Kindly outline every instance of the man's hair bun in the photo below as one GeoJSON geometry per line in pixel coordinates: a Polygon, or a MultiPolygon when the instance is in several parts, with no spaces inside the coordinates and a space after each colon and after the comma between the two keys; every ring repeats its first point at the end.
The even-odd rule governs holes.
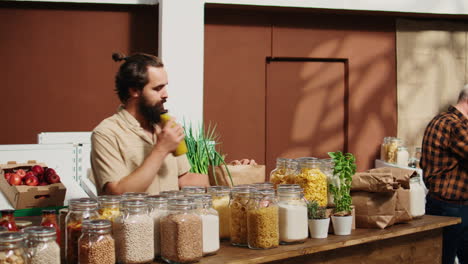
{"type": "Polygon", "coordinates": [[[122,53],[113,53],[112,55],[112,59],[117,62],[119,62],[123,60],[125,60],[128,58],[122,53]]]}

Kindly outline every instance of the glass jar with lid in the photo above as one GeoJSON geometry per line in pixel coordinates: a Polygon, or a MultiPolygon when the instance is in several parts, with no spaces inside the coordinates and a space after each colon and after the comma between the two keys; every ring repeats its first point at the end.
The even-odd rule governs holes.
{"type": "Polygon", "coordinates": [[[50,227],[54,228],[55,230],[56,241],[58,245],[60,245],[60,241],[61,235],[60,227],[57,221],[57,217],[56,210],[52,209],[44,209],[46,210],[42,210],[42,213],[41,226],[50,227]]]}
{"type": "Polygon", "coordinates": [[[123,200],[120,204],[120,215],[115,220],[113,226],[113,232],[116,244],[116,258],[119,263],[146,263],[152,261],[154,257],[154,223],[153,219],[150,215],[150,209],[148,203],[144,200],[123,200]]]}
{"type": "Polygon", "coordinates": [[[116,263],[115,248],[115,242],[111,234],[112,224],[110,220],[102,219],[98,219],[94,220],[85,220],[82,224],[82,234],[78,242],[79,248],[79,264],[112,264],[116,263]]]}
{"type": "Polygon", "coordinates": [[[168,212],[166,216],[162,217],[161,222],[161,256],[167,263],[190,263],[198,261],[203,255],[202,221],[200,216],[194,210],[194,204],[193,199],[188,198],[170,199],[168,205],[168,212]]]}
{"type": "Polygon", "coordinates": [[[87,198],[69,199],[69,211],[65,219],[66,225],[65,244],[66,264],[74,264],[78,263],[78,241],[82,233],[82,221],[90,219],[99,219],[98,204],[95,200],[87,198]]]}
{"type": "Polygon", "coordinates": [[[275,189],[279,183],[280,184],[286,183],[286,177],[285,179],[286,173],[286,165],[287,159],[283,158],[277,158],[276,161],[276,168],[270,172],[270,179],[269,177],[270,182],[274,184],[275,189]]]}
{"type": "Polygon", "coordinates": [[[219,220],[219,231],[220,239],[230,239],[230,214],[229,207],[230,195],[231,189],[227,186],[211,186],[207,188],[207,193],[212,196],[212,204],[214,209],[218,212],[219,220]]]}
{"type": "Polygon", "coordinates": [[[205,194],[205,187],[201,186],[183,186],[181,190],[185,195],[190,194],[205,194]]]}
{"type": "Polygon", "coordinates": [[[149,195],[148,192],[126,192],[121,195],[121,200],[142,200],[147,196],[149,195]]]}
{"type": "Polygon", "coordinates": [[[181,198],[185,196],[186,195],[182,192],[177,190],[172,190],[168,191],[164,191],[160,192],[160,195],[168,198],[181,198]]]}
{"type": "Polygon", "coordinates": [[[304,242],[308,236],[308,226],[307,203],[303,198],[301,189],[296,187],[290,187],[288,188],[284,187],[279,189],[278,190],[279,224],[279,238],[281,244],[291,244],[304,242]]]}
{"type": "Polygon", "coordinates": [[[294,184],[295,182],[295,178],[299,173],[299,162],[296,160],[292,159],[288,159],[286,162],[286,174],[285,179],[286,179],[285,183],[290,184],[294,184]]]}
{"type": "Polygon", "coordinates": [[[38,226],[31,226],[23,229],[22,232],[25,233],[29,255],[30,260],[30,264],[60,264],[60,248],[56,241],[56,231],[54,227],[38,226]]]}
{"type": "Polygon", "coordinates": [[[2,217],[0,220],[0,226],[3,226],[7,228],[9,232],[10,231],[17,231],[19,230],[16,224],[14,216],[14,210],[7,209],[5,210],[0,210],[1,216],[2,217]]]}
{"type": "Polygon", "coordinates": [[[115,219],[120,213],[119,204],[122,198],[118,195],[103,195],[98,197],[99,210],[98,211],[101,219],[105,219],[110,221],[113,223],[115,219]]]}
{"type": "Polygon", "coordinates": [[[154,245],[155,259],[161,255],[160,232],[160,222],[161,218],[167,214],[168,198],[161,195],[153,195],[149,196],[145,199],[148,203],[150,207],[150,215],[153,219],[154,223],[154,245]]]}
{"type": "Polygon", "coordinates": [[[410,178],[410,211],[413,218],[417,218],[421,217],[425,214],[425,210],[426,196],[425,190],[421,181],[421,177],[419,175],[414,177],[410,178]]]}
{"type": "Polygon", "coordinates": [[[202,230],[203,252],[203,256],[212,255],[216,254],[220,247],[219,228],[219,218],[218,213],[212,206],[212,197],[208,194],[200,195],[198,199],[195,200],[195,203],[199,203],[196,210],[200,216],[202,221],[202,230]]]}
{"type": "Polygon", "coordinates": [[[237,246],[247,246],[247,208],[250,197],[250,193],[253,188],[233,188],[231,191],[232,198],[231,198],[229,206],[231,216],[230,219],[230,226],[231,244],[237,246]]]}
{"type": "Polygon", "coordinates": [[[15,264],[28,263],[28,259],[25,244],[25,234],[18,232],[5,232],[0,234],[0,256],[1,256],[0,260],[4,263],[13,263],[15,264]]]}
{"type": "Polygon", "coordinates": [[[263,189],[254,191],[247,210],[247,227],[248,233],[247,237],[248,243],[248,247],[252,249],[268,249],[277,247],[279,244],[279,225],[278,206],[274,189],[263,189]]]}
{"type": "Polygon", "coordinates": [[[403,146],[399,146],[397,149],[396,158],[396,164],[399,166],[403,167],[407,167],[409,162],[409,153],[407,147],[403,146]]]}
{"type": "Polygon", "coordinates": [[[269,182],[264,182],[260,183],[256,183],[252,184],[252,187],[256,189],[271,189],[275,188],[275,185],[273,183],[269,182]]]}
{"type": "Polygon", "coordinates": [[[391,137],[384,137],[381,145],[380,152],[380,160],[385,161],[387,160],[387,148],[390,141],[391,137]]]}
{"type": "Polygon", "coordinates": [[[8,232],[8,228],[4,227],[5,226],[0,226],[0,232],[8,232]]]}
{"type": "Polygon", "coordinates": [[[393,137],[391,138],[390,138],[386,148],[386,162],[394,164],[396,164],[396,162],[398,147],[402,145],[402,140],[398,138],[393,137]]]}
{"type": "Polygon", "coordinates": [[[320,206],[327,206],[328,186],[328,181],[327,177],[320,169],[320,160],[305,160],[301,161],[300,168],[300,172],[295,179],[295,183],[300,185],[303,189],[305,199],[308,201],[317,201],[320,206]]]}

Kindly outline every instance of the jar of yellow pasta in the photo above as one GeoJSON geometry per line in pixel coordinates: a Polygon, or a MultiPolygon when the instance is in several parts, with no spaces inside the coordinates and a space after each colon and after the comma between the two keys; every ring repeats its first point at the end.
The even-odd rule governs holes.
{"type": "Polygon", "coordinates": [[[385,151],[386,162],[394,164],[396,163],[396,159],[397,155],[398,147],[402,145],[402,139],[392,137],[388,139],[388,143],[386,144],[385,151]]]}
{"type": "Polygon", "coordinates": [[[248,232],[247,236],[248,240],[248,247],[252,249],[268,249],[278,247],[279,243],[279,218],[278,211],[279,213],[278,205],[275,194],[275,190],[271,189],[264,189],[260,190],[255,190],[251,196],[247,212],[247,226],[248,232]]]}
{"type": "Polygon", "coordinates": [[[296,160],[292,159],[288,159],[286,162],[286,169],[285,182],[283,183],[290,184],[294,184],[295,182],[295,177],[298,175],[299,171],[299,162],[296,160]]]}
{"type": "Polygon", "coordinates": [[[103,195],[98,197],[98,201],[99,207],[98,212],[101,219],[105,219],[111,221],[111,223],[113,223],[115,218],[120,214],[119,205],[120,200],[121,202],[121,197],[117,195],[103,195]]]}
{"type": "Polygon", "coordinates": [[[230,225],[231,244],[237,246],[247,246],[247,205],[249,201],[250,192],[253,188],[233,188],[231,191],[232,198],[231,198],[229,206],[231,218],[230,225]]]}
{"type": "Polygon", "coordinates": [[[270,172],[270,182],[274,184],[275,189],[276,189],[278,184],[285,184],[286,182],[286,165],[287,159],[283,158],[277,158],[276,163],[276,168],[270,172]]]}
{"type": "Polygon", "coordinates": [[[211,186],[207,188],[207,193],[212,196],[212,205],[214,209],[218,212],[219,218],[219,231],[220,239],[230,239],[230,216],[231,218],[229,207],[230,195],[231,189],[227,186],[211,186]]]}
{"type": "Polygon", "coordinates": [[[321,171],[320,166],[320,160],[302,160],[300,166],[300,172],[295,178],[295,183],[300,185],[303,189],[305,199],[308,201],[316,201],[321,206],[327,206],[327,176],[321,171]]]}

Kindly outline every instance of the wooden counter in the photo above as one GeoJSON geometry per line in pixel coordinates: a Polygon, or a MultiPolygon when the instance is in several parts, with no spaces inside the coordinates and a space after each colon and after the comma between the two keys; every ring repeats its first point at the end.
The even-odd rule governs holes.
{"type": "Polygon", "coordinates": [[[384,229],[354,229],[351,235],[343,236],[330,235],[325,239],[308,239],[304,244],[288,245],[281,245],[277,248],[266,250],[253,250],[245,248],[233,247],[227,242],[223,242],[217,255],[202,258],[199,264],[258,263],[299,263],[303,264],[310,263],[415,263],[441,263],[442,245],[442,227],[461,223],[461,218],[425,215],[424,217],[405,224],[400,224],[384,229]]]}

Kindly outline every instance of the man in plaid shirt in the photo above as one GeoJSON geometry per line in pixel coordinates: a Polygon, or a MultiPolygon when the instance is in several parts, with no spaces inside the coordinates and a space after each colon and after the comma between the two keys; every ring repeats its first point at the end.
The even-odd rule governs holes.
{"type": "Polygon", "coordinates": [[[461,263],[468,263],[468,85],[465,85],[459,96],[457,105],[449,107],[448,111],[438,114],[428,125],[425,131],[422,146],[422,154],[420,165],[424,172],[424,181],[429,190],[427,197],[426,209],[426,213],[431,215],[454,216],[462,218],[462,223],[457,225],[444,228],[443,239],[443,246],[442,263],[453,264],[456,256],[457,255],[461,263]]]}

